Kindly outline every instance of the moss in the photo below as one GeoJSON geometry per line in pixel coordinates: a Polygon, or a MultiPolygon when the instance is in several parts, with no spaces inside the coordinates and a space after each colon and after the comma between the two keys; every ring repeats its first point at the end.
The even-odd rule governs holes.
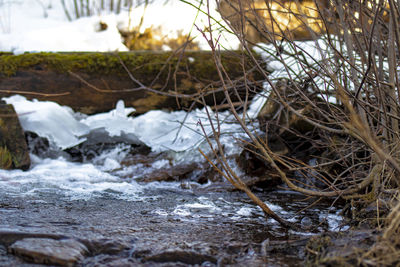
{"type": "Polygon", "coordinates": [[[146,53],[134,53],[136,54],[126,53],[113,54],[111,53],[26,53],[28,54],[16,55],[4,55],[0,57],[0,73],[7,76],[12,76],[19,70],[35,68],[39,70],[44,69],[52,70],[60,73],[64,73],[70,71],[76,71],[81,70],[87,73],[106,74],[111,74],[126,73],[120,61],[119,56],[128,68],[141,66],[151,71],[151,66],[144,64],[150,61],[156,62],[157,61],[165,62],[168,55],[167,54],[161,55],[162,54],[157,55],[146,53]]]}
{"type": "Polygon", "coordinates": [[[5,147],[0,147],[0,169],[10,169],[12,168],[12,164],[13,162],[11,154],[7,148],[5,147]]]}
{"type": "MultiPolygon", "coordinates": [[[[141,73],[152,74],[156,75],[161,69],[164,76],[168,75],[170,71],[174,71],[177,63],[180,62],[179,68],[186,71],[188,67],[194,75],[199,78],[218,78],[213,59],[212,54],[206,51],[186,52],[183,58],[180,59],[178,55],[171,56],[173,52],[149,52],[143,51],[141,52],[107,53],[28,53],[20,55],[14,55],[6,53],[0,55],[0,74],[10,77],[16,74],[20,70],[32,69],[41,70],[52,70],[60,73],[64,73],[70,71],[78,71],[90,74],[107,75],[107,74],[120,75],[126,75],[126,71],[120,61],[120,58],[129,70],[141,73]],[[195,60],[191,63],[188,59],[189,57],[195,60]],[[167,68],[163,67],[167,62],[167,68]]],[[[229,66],[232,71],[238,74],[242,71],[239,60],[228,53],[222,53],[223,62],[230,62],[224,66],[229,66]]],[[[228,73],[231,70],[227,69],[228,73]]]]}

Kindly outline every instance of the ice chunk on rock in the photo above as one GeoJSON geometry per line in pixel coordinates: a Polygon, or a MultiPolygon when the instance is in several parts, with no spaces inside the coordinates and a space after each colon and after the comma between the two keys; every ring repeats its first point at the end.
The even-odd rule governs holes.
{"type": "Polygon", "coordinates": [[[66,150],[72,157],[73,161],[81,161],[90,160],[97,156],[101,155],[105,151],[115,148],[117,144],[125,144],[130,146],[129,152],[133,154],[138,153],[143,154],[147,154],[152,150],[142,142],[132,133],[126,133],[122,130],[119,136],[112,136],[105,128],[101,128],[91,130],[89,134],[85,136],[87,140],[76,146],[66,150]]]}
{"type": "Polygon", "coordinates": [[[123,134],[123,132],[128,133],[132,132],[133,126],[131,120],[127,115],[136,110],[133,108],[125,108],[123,100],[119,100],[116,105],[116,109],[109,112],[101,113],[90,116],[80,121],[88,126],[89,126],[91,130],[100,129],[102,128],[109,133],[110,136],[119,136],[123,134]]]}
{"type": "Polygon", "coordinates": [[[70,108],[61,106],[54,102],[44,101],[30,101],[22,96],[17,95],[6,98],[2,98],[9,104],[12,104],[18,114],[22,126],[24,130],[34,132],[40,136],[45,137],[53,144],[63,149],[77,145],[85,140],[82,136],[89,133],[89,127],[75,119],[73,115],[73,111],[70,108]]]}

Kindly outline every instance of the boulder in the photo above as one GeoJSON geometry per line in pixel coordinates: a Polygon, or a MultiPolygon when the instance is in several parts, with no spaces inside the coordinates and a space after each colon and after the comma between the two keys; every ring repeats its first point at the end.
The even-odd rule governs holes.
{"type": "Polygon", "coordinates": [[[24,133],[19,121],[18,116],[15,111],[12,105],[0,103],[0,168],[5,169],[18,169],[27,170],[30,166],[30,159],[28,147],[26,143],[24,133]]]}
{"type": "Polygon", "coordinates": [[[122,132],[120,136],[112,136],[103,128],[101,128],[92,130],[88,135],[82,136],[87,140],[82,143],[78,145],[71,148],[64,150],[71,156],[71,160],[80,162],[84,162],[88,160],[91,160],[97,156],[99,156],[102,152],[111,150],[115,148],[118,144],[123,144],[129,146],[129,154],[143,154],[145,155],[151,152],[151,148],[138,139],[134,134],[122,132]]]}

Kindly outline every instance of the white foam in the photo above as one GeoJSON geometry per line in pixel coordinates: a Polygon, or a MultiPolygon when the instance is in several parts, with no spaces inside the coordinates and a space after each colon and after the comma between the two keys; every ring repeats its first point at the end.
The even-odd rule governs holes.
{"type": "Polygon", "coordinates": [[[251,216],[253,209],[251,209],[253,208],[243,207],[241,208],[235,213],[241,216],[251,216]]]}
{"type": "Polygon", "coordinates": [[[49,159],[41,160],[40,163],[34,166],[27,172],[16,170],[8,171],[4,170],[0,170],[0,188],[9,194],[23,195],[24,194],[34,194],[40,192],[51,191],[56,192],[75,199],[88,198],[95,194],[100,194],[108,192],[115,192],[115,197],[121,197],[129,199],[137,199],[143,188],[133,181],[128,183],[121,180],[117,177],[102,171],[92,164],[81,164],[69,162],[62,158],[58,159],[49,159]]]}

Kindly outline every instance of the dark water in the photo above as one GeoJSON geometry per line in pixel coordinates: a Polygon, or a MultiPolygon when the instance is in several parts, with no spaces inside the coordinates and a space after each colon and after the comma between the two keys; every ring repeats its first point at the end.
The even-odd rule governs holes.
{"type": "Polygon", "coordinates": [[[18,196],[0,192],[0,245],[0,266],[10,265],[29,266],[19,258],[6,251],[10,238],[6,233],[16,231],[22,236],[36,234],[55,234],[92,242],[115,242],[122,248],[117,251],[100,251],[92,250],[77,266],[175,266],[179,261],[182,266],[196,265],[209,266],[291,266],[302,265],[304,257],[304,246],[310,236],[336,227],[340,219],[336,214],[338,210],[329,207],[329,203],[321,203],[298,213],[302,209],[307,207],[312,201],[303,201],[303,196],[283,191],[265,192],[258,192],[259,196],[266,201],[283,217],[289,220],[309,227],[303,232],[287,231],[270,219],[266,219],[258,208],[253,205],[243,193],[229,190],[230,186],[226,184],[213,184],[208,186],[189,189],[182,189],[171,186],[148,186],[140,193],[143,198],[135,201],[121,199],[117,192],[110,191],[84,200],[72,200],[67,198],[59,191],[43,191],[37,194],[18,196]]]}

